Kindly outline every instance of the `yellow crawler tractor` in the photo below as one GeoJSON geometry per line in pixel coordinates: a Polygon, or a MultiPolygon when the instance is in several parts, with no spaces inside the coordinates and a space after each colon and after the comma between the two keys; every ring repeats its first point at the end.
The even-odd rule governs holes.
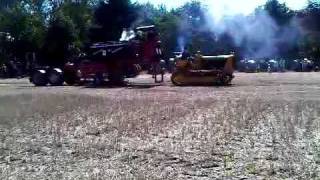
{"type": "Polygon", "coordinates": [[[176,59],[175,68],[174,72],[172,73],[171,80],[173,84],[178,86],[199,85],[229,85],[234,77],[233,75],[234,69],[234,55],[205,56],[203,56],[199,53],[197,53],[194,58],[190,59],[184,59],[178,58],[176,59]]]}

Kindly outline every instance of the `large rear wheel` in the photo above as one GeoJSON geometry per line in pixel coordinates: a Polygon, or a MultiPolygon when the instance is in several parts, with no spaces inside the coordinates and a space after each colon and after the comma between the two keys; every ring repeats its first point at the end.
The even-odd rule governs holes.
{"type": "Polygon", "coordinates": [[[93,86],[97,87],[102,85],[104,81],[103,75],[99,73],[95,75],[93,79],[93,86]]]}
{"type": "Polygon", "coordinates": [[[32,83],[36,86],[46,86],[48,83],[48,78],[46,73],[45,70],[36,70],[32,75],[32,83]]]}
{"type": "Polygon", "coordinates": [[[74,85],[79,82],[79,78],[77,77],[76,73],[70,72],[65,72],[64,75],[64,81],[65,81],[67,85],[71,86],[74,85]]]}
{"type": "Polygon", "coordinates": [[[62,86],[64,82],[63,72],[59,69],[55,69],[57,68],[53,69],[49,72],[48,78],[49,84],[51,84],[53,86],[62,86]]]}
{"type": "Polygon", "coordinates": [[[123,73],[119,72],[112,72],[111,74],[110,72],[109,79],[108,77],[110,83],[113,85],[123,85],[124,83],[124,78],[125,80],[123,73]]]}

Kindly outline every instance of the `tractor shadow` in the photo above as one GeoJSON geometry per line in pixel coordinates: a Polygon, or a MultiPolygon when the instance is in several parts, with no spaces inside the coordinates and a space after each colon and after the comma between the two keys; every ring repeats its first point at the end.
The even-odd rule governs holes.
{"type": "Polygon", "coordinates": [[[92,84],[87,84],[83,87],[85,88],[94,89],[115,89],[119,88],[134,89],[149,89],[160,86],[166,86],[165,84],[161,83],[155,83],[133,82],[126,82],[122,84],[117,85],[111,84],[107,82],[104,83],[104,84],[97,86],[96,86],[92,84]]]}
{"type": "Polygon", "coordinates": [[[128,84],[127,84],[126,88],[129,89],[148,89],[160,86],[166,86],[165,84],[157,83],[130,83],[128,84]]]}
{"type": "Polygon", "coordinates": [[[176,87],[185,88],[200,87],[198,88],[202,87],[213,88],[219,89],[224,88],[236,87],[239,85],[234,84],[222,85],[210,84],[204,85],[206,84],[202,85],[201,84],[185,85],[180,85],[168,84],[170,85],[166,85],[170,87],[176,87]]]}

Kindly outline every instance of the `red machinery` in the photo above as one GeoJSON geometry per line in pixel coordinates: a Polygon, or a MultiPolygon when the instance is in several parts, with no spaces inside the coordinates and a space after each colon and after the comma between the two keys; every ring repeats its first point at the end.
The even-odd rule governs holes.
{"type": "Polygon", "coordinates": [[[135,31],[124,31],[119,42],[108,42],[92,44],[87,52],[87,55],[81,56],[74,61],[66,63],[63,70],[56,68],[39,68],[35,69],[30,78],[30,81],[37,86],[43,86],[48,84],[55,85],[61,85],[65,82],[70,85],[91,80],[95,85],[99,85],[106,80],[113,84],[122,84],[125,78],[129,78],[137,76],[141,71],[151,69],[156,82],[163,82],[163,69],[161,66],[161,62],[162,51],[161,51],[159,35],[154,26],[145,26],[136,28],[135,31]],[[157,74],[161,74],[161,81],[156,80],[157,74]]]}

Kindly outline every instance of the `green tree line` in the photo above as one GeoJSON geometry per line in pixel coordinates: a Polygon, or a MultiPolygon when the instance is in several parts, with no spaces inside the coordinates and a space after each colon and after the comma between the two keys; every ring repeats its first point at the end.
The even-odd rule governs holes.
{"type": "MultiPolygon", "coordinates": [[[[76,51],[83,50],[89,43],[118,40],[124,28],[133,28],[137,26],[155,24],[160,33],[164,49],[165,58],[169,58],[174,51],[178,51],[187,46],[190,51],[195,52],[199,50],[207,54],[221,54],[233,51],[242,56],[248,43],[255,44],[245,39],[241,44],[237,44],[230,33],[224,32],[217,34],[210,26],[206,15],[207,7],[198,1],[191,1],[176,9],[168,9],[164,6],[155,6],[149,3],[145,4],[133,3],[129,0],[0,0],[0,64],[15,57],[26,62],[26,53],[35,51],[38,60],[45,64],[54,65],[62,65],[76,51]]],[[[279,32],[289,28],[295,29],[299,28],[303,30],[290,46],[280,41],[277,45],[279,51],[278,55],[285,57],[296,57],[301,56],[320,59],[320,2],[316,0],[309,0],[308,5],[304,9],[297,11],[290,10],[286,5],[275,0],[268,0],[265,5],[257,8],[256,12],[244,18],[255,18],[261,9],[267,13],[279,27],[279,32]],[[293,24],[292,20],[298,23],[293,24]],[[285,49],[282,47],[290,47],[285,49]]]]}

